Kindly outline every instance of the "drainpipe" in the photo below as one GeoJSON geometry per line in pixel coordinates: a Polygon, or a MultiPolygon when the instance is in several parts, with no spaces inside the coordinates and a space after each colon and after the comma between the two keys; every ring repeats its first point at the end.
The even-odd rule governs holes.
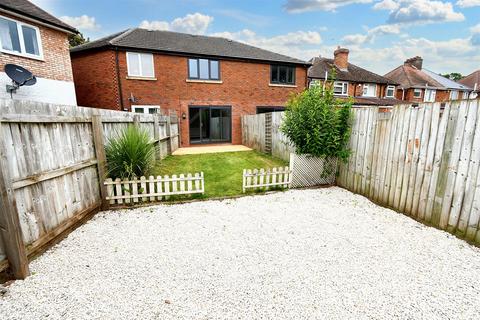
{"type": "Polygon", "coordinates": [[[121,82],[119,66],[119,52],[117,46],[115,49],[115,61],[116,73],[118,88],[120,103],[120,105],[121,111],[125,111],[124,108],[123,95],[121,82]]]}
{"type": "Polygon", "coordinates": [[[402,88],[402,101],[406,100],[405,99],[405,88],[402,88]]]}

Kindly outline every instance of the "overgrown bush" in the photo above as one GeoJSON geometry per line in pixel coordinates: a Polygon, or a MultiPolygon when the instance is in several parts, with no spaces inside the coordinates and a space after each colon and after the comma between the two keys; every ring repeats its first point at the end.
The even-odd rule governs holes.
{"type": "Polygon", "coordinates": [[[109,140],[106,146],[107,169],[109,177],[116,178],[129,179],[133,177],[148,176],[155,165],[155,147],[154,143],[150,138],[147,132],[133,125],[130,125],[115,137],[109,140]]]}
{"type": "Polygon", "coordinates": [[[327,158],[331,157],[346,160],[350,154],[347,145],[350,136],[351,114],[351,108],[352,102],[349,100],[338,99],[334,96],[333,89],[330,83],[324,88],[319,85],[314,86],[291,98],[287,104],[284,121],[281,130],[290,140],[295,147],[297,154],[308,154],[316,157],[327,158]]]}

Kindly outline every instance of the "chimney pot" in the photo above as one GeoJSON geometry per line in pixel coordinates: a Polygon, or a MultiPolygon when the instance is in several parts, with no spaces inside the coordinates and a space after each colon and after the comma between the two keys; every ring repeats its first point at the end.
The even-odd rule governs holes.
{"type": "Polygon", "coordinates": [[[420,56],[416,56],[405,60],[404,65],[409,65],[414,67],[419,70],[421,70],[423,65],[423,60],[420,56]]]}
{"type": "Polygon", "coordinates": [[[345,48],[341,48],[340,45],[334,52],[334,64],[341,70],[347,70],[348,68],[348,60],[349,50],[345,48]]]}

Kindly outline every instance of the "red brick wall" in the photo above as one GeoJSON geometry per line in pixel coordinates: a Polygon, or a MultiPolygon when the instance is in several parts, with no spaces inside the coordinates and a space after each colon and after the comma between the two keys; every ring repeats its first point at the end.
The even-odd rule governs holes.
{"type": "MultiPolygon", "coordinates": [[[[128,99],[132,93],[139,100],[136,105],[160,105],[163,110],[170,109],[176,110],[179,116],[185,113],[187,120],[181,120],[181,140],[182,146],[189,146],[188,105],[219,105],[232,107],[232,144],[241,144],[241,116],[247,114],[256,114],[256,106],[284,106],[290,95],[295,92],[301,92],[306,86],[306,68],[296,67],[296,87],[278,87],[270,86],[270,65],[266,64],[236,61],[220,60],[220,66],[222,83],[196,83],[187,81],[187,57],[154,54],[155,80],[141,80],[127,79],[126,53],[122,52],[119,56],[120,75],[124,107],[130,108],[132,103],[128,99]]],[[[73,55],[73,61],[77,94],[77,98],[81,105],[109,107],[113,109],[111,101],[107,101],[107,95],[115,96],[116,85],[105,85],[104,92],[99,94],[91,75],[85,75],[84,70],[88,70],[91,64],[107,65],[108,60],[106,52],[100,59],[100,54],[96,53],[90,57],[73,55]],[[97,98],[84,98],[89,95],[97,98]]],[[[109,79],[113,84],[115,76],[104,75],[105,79],[109,79]]],[[[120,104],[116,104],[115,109],[120,109],[120,104]]]]}
{"type": "MultiPolygon", "coordinates": [[[[424,102],[424,89],[422,89],[422,93],[420,97],[415,99],[414,94],[414,89],[410,88],[405,90],[404,96],[403,100],[414,103],[420,103],[424,102]]],[[[445,102],[449,100],[450,95],[449,91],[443,90],[436,90],[436,95],[435,102],[445,102]]],[[[402,100],[402,90],[398,88],[397,93],[397,99],[402,100]]]]}
{"type": "Polygon", "coordinates": [[[0,15],[38,27],[40,31],[44,61],[9,54],[0,52],[0,70],[3,71],[5,64],[11,63],[20,65],[32,71],[37,77],[45,78],[54,80],[73,81],[72,69],[69,51],[68,34],[60,31],[36,24],[35,23],[1,13],[0,15]]]}
{"type": "Polygon", "coordinates": [[[75,88],[78,105],[99,108],[121,110],[120,105],[120,100],[118,92],[118,86],[116,74],[115,51],[97,51],[86,54],[78,54],[72,57],[72,67],[73,71],[75,88]]]}

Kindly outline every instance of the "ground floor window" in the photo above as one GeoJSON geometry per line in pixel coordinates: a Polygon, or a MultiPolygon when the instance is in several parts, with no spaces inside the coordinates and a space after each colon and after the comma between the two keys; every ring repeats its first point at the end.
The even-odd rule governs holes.
{"type": "Polygon", "coordinates": [[[459,91],[455,90],[451,90],[453,91],[450,91],[450,100],[457,100],[459,97],[459,91]]]}
{"type": "Polygon", "coordinates": [[[434,102],[435,100],[436,94],[436,90],[429,89],[425,89],[424,102],[434,102]]]}
{"type": "Polygon", "coordinates": [[[285,111],[285,107],[281,106],[257,106],[256,113],[259,114],[273,112],[280,112],[285,111]]]}
{"type": "Polygon", "coordinates": [[[132,112],[136,113],[147,114],[153,114],[160,113],[160,106],[156,105],[133,105],[132,108],[132,112]]]}
{"type": "Polygon", "coordinates": [[[385,96],[388,98],[393,98],[395,94],[395,86],[391,85],[388,85],[387,87],[385,96]]]}
{"type": "Polygon", "coordinates": [[[422,93],[422,89],[421,89],[415,88],[417,89],[414,89],[413,97],[416,98],[421,98],[422,93]]]}

